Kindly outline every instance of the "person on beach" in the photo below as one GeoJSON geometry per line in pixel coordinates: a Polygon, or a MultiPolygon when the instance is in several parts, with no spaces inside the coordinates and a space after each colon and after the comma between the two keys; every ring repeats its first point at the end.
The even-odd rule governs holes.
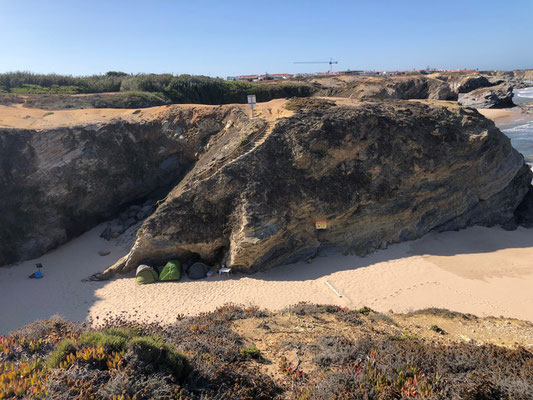
{"type": "Polygon", "coordinates": [[[30,279],[39,279],[43,277],[43,275],[41,271],[39,270],[43,267],[41,263],[37,263],[36,265],[37,271],[33,273],[30,275],[29,276],[30,279]]]}

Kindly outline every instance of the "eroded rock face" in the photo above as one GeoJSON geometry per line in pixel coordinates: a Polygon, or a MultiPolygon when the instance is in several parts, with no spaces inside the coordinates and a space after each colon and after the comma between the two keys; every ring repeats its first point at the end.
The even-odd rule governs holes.
{"type": "Polygon", "coordinates": [[[463,93],[467,93],[480,88],[495,86],[495,83],[491,82],[487,77],[479,75],[470,75],[464,76],[458,75],[460,76],[454,76],[449,79],[448,80],[452,89],[457,93],[461,94],[463,93]]]}
{"type": "Polygon", "coordinates": [[[0,129],[0,242],[0,265],[36,257],[118,213],[124,205],[148,195],[156,189],[174,184],[196,160],[195,154],[205,147],[212,135],[233,131],[245,115],[240,108],[229,106],[211,108],[200,107],[169,107],[147,117],[134,112],[127,118],[115,118],[108,121],[41,129],[0,129]]]}
{"type": "Polygon", "coordinates": [[[533,228],[533,186],[531,186],[528,192],[518,207],[515,213],[515,220],[514,222],[527,228],[533,228]]]}
{"type": "Polygon", "coordinates": [[[464,106],[487,109],[490,108],[503,108],[514,107],[515,105],[512,100],[513,96],[513,87],[506,83],[505,83],[491,87],[477,89],[461,95],[459,97],[459,103],[464,106]]]}
{"type": "MultiPolygon", "coordinates": [[[[370,100],[375,99],[422,99],[445,100],[457,100],[457,94],[446,81],[425,76],[403,76],[381,77],[368,77],[362,76],[355,78],[352,82],[335,84],[335,81],[324,81],[321,85],[318,95],[329,96],[348,97],[352,99],[370,100]]],[[[316,82],[320,84],[320,79],[316,82]]]]}
{"type": "Polygon", "coordinates": [[[432,105],[414,101],[365,102],[345,105],[325,104],[298,108],[294,116],[280,119],[272,126],[258,127],[248,145],[235,154],[220,154],[221,162],[193,168],[145,223],[131,252],[105,272],[104,276],[130,270],[145,262],[158,263],[172,257],[186,257],[195,252],[209,262],[222,261],[243,271],[257,271],[311,256],[333,247],[362,255],[391,243],[414,239],[432,230],[458,229],[477,224],[490,226],[510,220],[529,188],[532,174],[520,154],[512,148],[509,140],[495,126],[476,111],[455,106],[432,105]],[[327,230],[315,230],[316,221],[327,221],[327,230]]]}

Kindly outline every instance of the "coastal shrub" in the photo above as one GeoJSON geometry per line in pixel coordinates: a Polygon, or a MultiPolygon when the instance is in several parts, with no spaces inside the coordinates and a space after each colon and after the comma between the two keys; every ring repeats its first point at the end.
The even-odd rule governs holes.
{"type": "Polygon", "coordinates": [[[13,94],[8,93],[7,91],[3,91],[0,86],[0,105],[5,105],[9,106],[13,104],[19,104],[24,103],[24,99],[20,96],[13,94]]]}
{"type": "Polygon", "coordinates": [[[48,94],[52,93],[57,94],[76,94],[81,93],[83,89],[79,87],[75,86],[63,86],[53,85],[49,87],[44,87],[39,85],[29,84],[23,84],[22,87],[12,88],[10,93],[19,94],[48,94]]]}
{"type": "Polygon", "coordinates": [[[36,74],[29,72],[16,71],[0,74],[0,86],[5,91],[15,93],[19,90],[19,93],[66,93],[70,94],[77,93],[92,93],[115,92],[120,90],[120,85],[125,76],[109,75],[97,75],[81,77],[74,77],[69,75],[47,74],[36,74]]]}
{"type": "Polygon", "coordinates": [[[98,331],[89,331],[82,334],[77,342],[78,346],[102,347],[109,351],[121,351],[125,349],[129,338],[124,336],[125,335],[111,333],[107,331],[100,332],[98,331]]]}
{"type": "Polygon", "coordinates": [[[74,325],[58,315],[54,315],[48,320],[39,320],[29,324],[18,330],[12,333],[12,335],[22,337],[28,339],[41,339],[53,333],[58,334],[64,334],[77,329],[74,325]]]}
{"type": "Polygon", "coordinates": [[[446,309],[432,307],[428,308],[412,311],[406,314],[407,316],[422,315],[432,315],[439,316],[450,319],[457,318],[461,318],[467,320],[474,319],[478,318],[474,315],[470,314],[466,314],[453,311],[446,309]]]}
{"type": "Polygon", "coordinates": [[[361,316],[359,312],[355,310],[344,309],[340,309],[336,314],[336,318],[340,320],[351,324],[356,326],[364,324],[363,323],[361,316]]]}
{"type": "Polygon", "coordinates": [[[251,345],[250,347],[244,348],[240,350],[241,355],[245,358],[254,359],[260,359],[261,357],[261,353],[259,349],[254,345],[251,345]]]}
{"type": "Polygon", "coordinates": [[[91,96],[71,96],[54,94],[50,94],[38,96],[31,96],[24,102],[24,107],[50,110],[73,109],[100,108],[143,108],[169,104],[169,100],[161,93],[136,92],[122,92],[103,95],[96,94],[91,96]]]}
{"type": "Polygon", "coordinates": [[[388,330],[375,329],[374,312],[365,317],[356,310],[350,311],[338,306],[316,306],[300,303],[298,310],[310,314],[296,318],[264,312],[256,308],[227,305],[215,311],[192,317],[178,316],[175,323],[163,326],[153,323],[137,323],[111,318],[100,321],[105,326],[96,330],[58,320],[54,322],[41,321],[29,329],[22,329],[9,336],[0,336],[0,398],[92,399],[234,399],[239,400],[285,398],[306,400],[317,399],[417,399],[533,399],[533,352],[521,347],[509,348],[446,340],[437,335],[428,341],[393,327],[388,330]],[[262,355],[255,346],[243,345],[255,335],[257,324],[239,321],[259,316],[262,324],[271,326],[267,337],[273,351],[262,355]],[[280,374],[274,379],[264,374],[259,363],[248,361],[258,355],[262,363],[277,362],[280,374]],[[252,328],[252,336],[245,340],[238,332],[252,328]],[[294,328],[302,326],[314,326],[306,332],[294,328]],[[352,318],[363,326],[353,329],[352,318]],[[346,325],[340,320],[349,315],[346,325]],[[297,350],[297,361],[293,357],[293,350],[297,350]],[[39,332],[43,337],[32,337],[39,332]]]}
{"type": "Polygon", "coordinates": [[[367,316],[371,313],[374,312],[372,309],[366,306],[364,306],[358,310],[359,313],[364,315],[367,316]]]}
{"type": "Polygon", "coordinates": [[[160,373],[146,376],[142,374],[133,376],[125,372],[117,372],[103,385],[96,391],[96,398],[101,399],[185,399],[183,389],[175,384],[167,375],[160,373]]]}
{"type": "Polygon", "coordinates": [[[47,362],[51,367],[56,368],[65,360],[69,354],[75,353],[76,349],[75,343],[73,339],[65,339],[60,342],[58,346],[47,359],[47,362]]]}
{"type": "Polygon", "coordinates": [[[375,312],[368,314],[370,321],[375,322],[379,322],[379,321],[387,323],[389,325],[396,325],[396,324],[393,319],[389,316],[385,314],[376,312],[375,312]]]}
{"type": "Polygon", "coordinates": [[[129,75],[123,76],[120,87],[120,91],[154,92],[164,92],[169,84],[173,78],[173,74],[138,74],[134,75],[129,75]]]}
{"type": "Polygon", "coordinates": [[[128,353],[131,361],[133,357],[144,364],[142,370],[151,369],[155,372],[171,372],[178,381],[183,381],[191,371],[191,367],[186,356],[180,353],[171,345],[167,343],[160,338],[155,336],[148,336],[144,337],[136,337],[132,339],[128,346],[128,353]]]}
{"type": "Polygon", "coordinates": [[[374,398],[385,399],[408,398],[449,398],[496,399],[503,398],[526,399],[533,395],[533,378],[531,374],[533,363],[533,354],[522,348],[508,349],[492,345],[477,346],[460,342],[447,345],[428,343],[407,337],[400,341],[394,338],[367,335],[353,343],[344,338],[336,338],[326,337],[319,339],[315,345],[317,349],[315,357],[317,364],[328,367],[318,374],[307,379],[304,385],[293,388],[294,398],[308,399],[349,398],[374,398]]]}
{"type": "Polygon", "coordinates": [[[432,325],[430,328],[430,330],[431,330],[442,335],[444,335],[447,333],[443,329],[436,325],[432,325]]]}
{"type": "Polygon", "coordinates": [[[301,316],[306,315],[311,315],[321,313],[335,314],[349,310],[333,305],[321,305],[313,304],[305,302],[301,302],[294,305],[292,305],[283,309],[283,312],[293,313],[301,316]]]}
{"type": "Polygon", "coordinates": [[[332,365],[344,365],[360,356],[357,352],[357,349],[353,342],[343,337],[326,335],[321,337],[311,345],[314,355],[314,360],[316,364],[322,367],[326,367],[332,365]]]}
{"type": "MultiPolygon", "coordinates": [[[[266,84],[234,81],[226,81],[222,79],[204,76],[161,74],[142,74],[130,75],[110,70],[107,74],[77,77],[52,74],[35,74],[28,72],[12,72],[0,74],[0,93],[39,94],[63,94],[123,92],[148,93],[158,94],[159,101],[177,103],[213,104],[246,103],[248,94],[255,94],[258,101],[267,101],[275,98],[311,96],[315,90],[313,86],[307,83],[299,82],[270,83],[266,84]]],[[[79,108],[72,105],[81,105],[91,101],[91,99],[74,97],[70,108],[79,108]]],[[[98,101],[109,108],[112,103],[117,107],[119,102],[116,98],[113,102],[103,98],[98,101]]],[[[138,98],[135,105],[127,108],[137,108],[142,107],[138,98]]]]}

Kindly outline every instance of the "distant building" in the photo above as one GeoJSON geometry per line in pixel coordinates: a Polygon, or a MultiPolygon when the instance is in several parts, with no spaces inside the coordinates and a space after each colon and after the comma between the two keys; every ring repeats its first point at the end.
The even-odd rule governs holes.
{"type": "Polygon", "coordinates": [[[348,75],[380,76],[392,76],[418,74],[425,74],[437,72],[459,72],[464,73],[475,72],[475,70],[457,69],[445,69],[427,68],[423,70],[408,70],[400,71],[396,70],[382,71],[358,70],[348,70],[336,72],[297,73],[291,74],[286,73],[274,74],[270,74],[266,73],[261,75],[256,74],[250,75],[227,76],[226,81],[245,81],[252,82],[276,80],[284,80],[298,78],[320,77],[325,76],[348,75]]]}
{"type": "Polygon", "coordinates": [[[362,70],[347,70],[345,71],[338,71],[338,74],[341,75],[362,75],[366,72],[362,70]]]}

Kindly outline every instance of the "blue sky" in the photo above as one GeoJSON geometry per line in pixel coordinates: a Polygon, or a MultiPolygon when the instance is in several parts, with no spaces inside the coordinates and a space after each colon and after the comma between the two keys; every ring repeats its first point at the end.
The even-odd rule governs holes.
{"type": "Polygon", "coordinates": [[[128,72],[185,73],[219,76],[253,73],[309,72],[327,70],[327,64],[293,64],[294,61],[326,60],[332,57],[340,62],[335,69],[407,69],[431,67],[446,68],[512,69],[533,68],[533,0],[479,0],[411,1],[407,0],[327,1],[274,0],[222,1],[118,0],[68,1],[0,0],[0,72],[26,70],[41,73],[56,73],[84,75],[115,70],[128,72]]]}

